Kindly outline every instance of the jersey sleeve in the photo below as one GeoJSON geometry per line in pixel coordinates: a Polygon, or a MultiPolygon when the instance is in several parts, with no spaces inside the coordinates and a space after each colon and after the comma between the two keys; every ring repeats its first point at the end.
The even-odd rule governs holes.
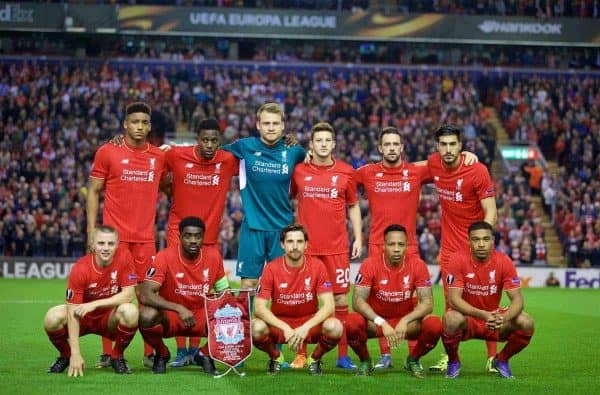
{"type": "Polygon", "coordinates": [[[366,259],[361,265],[355,279],[355,286],[370,288],[372,287],[374,279],[374,273],[372,269],[372,259],[366,259]]]}
{"type": "Polygon", "coordinates": [[[237,140],[232,143],[223,145],[221,148],[222,149],[228,152],[229,152],[239,159],[243,159],[243,153],[244,149],[242,140],[237,140]]]}
{"type": "Polygon", "coordinates": [[[430,288],[432,284],[431,281],[431,277],[426,265],[425,262],[418,258],[415,267],[415,288],[430,288]]]}
{"type": "Polygon", "coordinates": [[[347,206],[351,206],[357,203],[358,201],[357,192],[356,171],[352,171],[349,175],[348,185],[346,189],[346,196],[347,206]]]}
{"type": "Polygon", "coordinates": [[[296,170],[292,176],[290,184],[290,198],[294,199],[295,197],[296,199],[298,191],[298,187],[296,181],[296,180],[298,176],[297,171],[298,168],[296,168],[296,170]]]}
{"type": "Polygon", "coordinates": [[[462,269],[462,258],[457,254],[455,254],[450,257],[450,264],[448,265],[446,279],[444,280],[449,288],[457,288],[464,289],[464,279],[462,269]]]}
{"type": "Polygon", "coordinates": [[[238,176],[239,174],[239,159],[235,156],[233,154],[229,153],[227,156],[226,163],[230,170],[230,173],[234,176],[238,176]]]}
{"type": "Polygon", "coordinates": [[[433,152],[427,159],[427,167],[430,168],[431,166],[439,163],[441,159],[440,154],[437,152],[433,152]]]}
{"type": "Polygon", "coordinates": [[[259,282],[256,293],[256,296],[262,299],[270,300],[272,298],[274,279],[272,271],[270,265],[273,264],[268,264],[265,268],[259,282]]]}
{"type": "Polygon", "coordinates": [[[304,148],[300,145],[296,145],[292,147],[294,154],[294,162],[295,164],[302,163],[304,160],[306,156],[306,152],[304,148]]]}
{"type": "Polygon", "coordinates": [[[172,173],[174,168],[174,164],[176,156],[176,151],[177,147],[173,147],[168,151],[166,153],[164,159],[164,168],[166,173],[172,173]]]}
{"type": "Polygon", "coordinates": [[[502,261],[503,271],[503,289],[507,290],[520,288],[521,284],[520,278],[513,263],[509,257],[503,254],[502,258],[503,262],[502,261]]]}
{"type": "Polygon", "coordinates": [[[329,292],[333,292],[333,284],[329,278],[328,273],[323,262],[319,260],[317,263],[319,268],[318,273],[316,288],[317,288],[317,294],[320,294],[329,292]]]}
{"type": "Polygon", "coordinates": [[[121,288],[137,285],[137,277],[135,269],[134,262],[133,258],[131,254],[128,250],[123,250],[122,255],[118,258],[123,260],[122,265],[122,269],[120,272],[120,276],[119,280],[121,288]]]}
{"type": "Polygon", "coordinates": [[[82,265],[76,264],[73,268],[69,276],[66,293],[66,304],[79,304],[83,303],[85,289],[87,284],[86,275],[82,265]]]}
{"type": "Polygon", "coordinates": [[[355,182],[357,186],[360,185],[364,185],[366,167],[362,166],[364,167],[361,167],[355,171],[354,176],[355,182]]]}
{"type": "Polygon", "coordinates": [[[162,253],[158,253],[146,273],[145,281],[151,281],[162,285],[166,278],[168,263],[166,258],[166,254],[162,253]]]}
{"type": "Polygon", "coordinates": [[[433,182],[433,177],[431,173],[430,169],[428,165],[424,166],[419,166],[419,173],[421,181],[421,185],[428,184],[433,182]]]}
{"type": "Polygon", "coordinates": [[[477,168],[477,172],[474,181],[474,185],[475,191],[479,199],[482,200],[491,197],[495,197],[495,186],[489,173],[484,165],[480,164],[477,168]]]}
{"type": "Polygon", "coordinates": [[[218,254],[215,253],[212,259],[214,263],[215,273],[216,271],[215,281],[213,285],[213,289],[218,292],[229,287],[228,280],[224,268],[222,257],[218,254]]]}
{"type": "Polygon", "coordinates": [[[109,151],[105,145],[98,149],[95,156],[90,173],[90,177],[105,180],[108,176],[110,168],[110,158],[109,151]]]}

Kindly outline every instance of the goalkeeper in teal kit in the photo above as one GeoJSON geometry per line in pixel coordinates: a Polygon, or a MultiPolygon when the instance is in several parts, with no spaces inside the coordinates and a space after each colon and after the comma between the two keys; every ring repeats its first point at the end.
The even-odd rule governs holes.
{"type": "Polygon", "coordinates": [[[284,112],[277,103],[266,103],[258,109],[256,126],[261,138],[254,137],[244,138],[222,147],[240,159],[240,169],[239,174],[241,195],[245,215],[241,226],[236,274],[241,277],[241,288],[246,289],[255,289],[262,272],[264,264],[284,254],[279,238],[282,229],[293,222],[293,212],[289,197],[290,182],[296,164],[301,163],[305,157],[305,150],[299,146],[286,147],[282,138],[284,127],[284,112]]]}

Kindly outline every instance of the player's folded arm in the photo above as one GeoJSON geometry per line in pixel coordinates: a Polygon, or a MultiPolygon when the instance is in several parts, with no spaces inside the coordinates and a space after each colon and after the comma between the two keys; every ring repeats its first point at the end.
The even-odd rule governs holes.
{"type": "Polygon", "coordinates": [[[514,288],[512,289],[505,290],[506,295],[507,295],[510,301],[510,304],[505,314],[504,313],[504,318],[507,322],[516,318],[522,313],[524,306],[524,302],[520,288],[514,288]]]}

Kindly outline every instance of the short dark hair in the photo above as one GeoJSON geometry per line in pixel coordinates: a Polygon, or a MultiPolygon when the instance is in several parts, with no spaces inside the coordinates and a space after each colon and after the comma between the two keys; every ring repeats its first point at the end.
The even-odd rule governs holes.
{"type": "Polygon", "coordinates": [[[144,113],[150,115],[152,114],[151,108],[147,103],[143,102],[133,102],[126,106],[125,112],[127,116],[128,115],[135,113],[144,113]]]}
{"type": "Polygon", "coordinates": [[[304,226],[298,223],[294,223],[287,226],[281,231],[280,236],[280,241],[283,243],[287,234],[287,233],[295,231],[300,231],[303,233],[305,241],[308,241],[308,234],[304,226]]]}
{"type": "Polygon", "coordinates": [[[205,225],[203,221],[198,217],[193,216],[189,216],[182,219],[179,225],[179,230],[180,234],[182,233],[184,228],[190,226],[197,227],[201,228],[203,233],[205,232],[205,225]]]}
{"type": "Polygon", "coordinates": [[[314,125],[313,126],[311,130],[311,141],[316,133],[325,131],[326,132],[330,132],[335,139],[335,132],[333,126],[327,122],[319,122],[314,125]]]}
{"type": "Polygon", "coordinates": [[[460,142],[462,139],[462,131],[457,125],[451,124],[443,124],[437,129],[435,133],[436,141],[439,142],[441,136],[450,136],[455,135],[460,142]]]}
{"type": "Polygon", "coordinates": [[[395,232],[396,231],[405,233],[405,235],[407,235],[407,231],[406,228],[402,225],[396,224],[392,224],[388,226],[387,226],[384,231],[384,239],[387,234],[391,232],[395,232]]]}
{"type": "Polygon", "coordinates": [[[468,233],[471,234],[471,232],[479,230],[489,230],[493,235],[494,231],[494,230],[492,225],[485,221],[478,221],[471,224],[468,229],[468,233]]]}
{"type": "Polygon", "coordinates": [[[378,139],[378,144],[381,145],[382,140],[383,136],[387,134],[391,134],[398,135],[402,142],[402,137],[399,131],[396,127],[392,127],[391,126],[383,128],[379,134],[378,139]]]}
{"type": "Polygon", "coordinates": [[[202,120],[201,120],[198,125],[196,129],[196,133],[199,135],[202,130],[216,130],[222,133],[222,131],[220,125],[216,119],[212,118],[206,118],[202,120]]]}

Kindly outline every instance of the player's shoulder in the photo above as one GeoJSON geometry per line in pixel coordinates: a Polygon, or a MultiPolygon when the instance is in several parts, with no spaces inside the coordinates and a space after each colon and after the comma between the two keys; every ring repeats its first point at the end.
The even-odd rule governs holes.
{"type": "Polygon", "coordinates": [[[419,254],[414,253],[416,254],[408,254],[407,253],[406,258],[410,265],[414,267],[420,267],[425,266],[426,268],[426,264],[425,262],[419,255],[419,254]]]}
{"type": "Polygon", "coordinates": [[[514,263],[510,257],[506,254],[500,251],[494,249],[491,253],[491,256],[494,261],[497,265],[508,265],[509,267],[513,267],[514,263]]]}
{"type": "Polygon", "coordinates": [[[109,142],[107,142],[100,145],[96,151],[96,156],[105,155],[109,156],[113,155],[117,155],[125,150],[123,148],[122,146],[118,146],[109,142]]]}
{"type": "Polygon", "coordinates": [[[216,152],[215,156],[215,160],[225,162],[237,162],[237,158],[230,152],[225,150],[219,149],[216,152]]]}
{"type": "Polygon", "coordinates": [[[93,254],[92,253],[88,253],[77,260],[71,269],[70,274],[72,275],[76,273],[81,273],[90,269],[93,261],[93,257],[92,259],[93,254]]]}
{"type": "Polygon", "coordinates": [[[167,247],[157,252],[155,256],[154,261],[155,263],[159,263],[164,261],[167,262],[175,257],[177,257],[177,246],[170,246],[172,247],[167,247]]]}
{"type": "Polygon", "coordinates": [[[148,148],[147,152],[150,154],[159,158],[163,158],[163,160],[165,156],[165,152],[160,149],[160,148],[152,144],[148,143],[148,148]]]}
{"type": "Polygon", "coordinates": [[[376,258],[371,256],[369,256],[363,260],[360,266],[360,270],[362,270],[370,268],[374,266],[377,266],[380,260],[380,258],[376,258]]]}
{"type": "Polygon", "coordinates": [[[379,167],[377,163],[371,163],[362,166],[355,170],[359,174],[368,174],[377,171],[378,167],[379,167]]]}
{"type": "Polygon", "coordinates": [[[336,160],[335,166],[335,170],[341,173],[347,174],[350,175],[354,174],[356,170],[349,164],[345,162],[340,160],[336,160]]]}

